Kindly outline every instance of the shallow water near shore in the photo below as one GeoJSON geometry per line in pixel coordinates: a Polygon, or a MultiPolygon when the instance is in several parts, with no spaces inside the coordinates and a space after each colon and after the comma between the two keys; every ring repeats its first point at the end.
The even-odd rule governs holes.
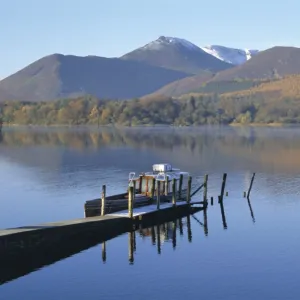
{"type": "MultiPolygon", "coordinates": [[[[195,183],[201,184],[205,173],[209,175],[208,196],[215,199],[213,206],[209,206],[206,217],[202,211],[195,215],[131,233],[127,233],[22,276],[0,285],[0,299],[65,299],[71,297],[75,299],[121,299],[180,299],[184,298],[195,299],[202,297],[209,299],[298,299],[300,295],[297,279],[300,269],[298,228],[300,224],[300,130],[295,128],[215,127],[195,128],[140,128],[122,129],[104,128],[91,130],[10,128],[4,130],[0,138],[0,196],[0,228],[21,226],[84,217],[83,205],[85,201],[100,196],[102,184],[106,184],[108,195],[123,192],[128,185],[128,173],[132,171],[138,172],[151,170],[153,163],[167,162],[191,174],[195,183]],[[224,215],[216,199],[220,192],[223,172],[228,173],[226,189],[229,196],[224,198],[224,215]],[[256,175],[249,202],[242,195],[249,186],[253,171],[256,175]]],[[[202,199],[203,194],[199,193],[195,199],[202,199]]]]}

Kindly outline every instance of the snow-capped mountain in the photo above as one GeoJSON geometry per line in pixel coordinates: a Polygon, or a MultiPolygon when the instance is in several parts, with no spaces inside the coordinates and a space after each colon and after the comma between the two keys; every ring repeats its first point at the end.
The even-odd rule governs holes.
{"type": "Polygon", "coordinates": [[[208,72],[213,72],[213,73],[227,69],[233,66],[230,64],[213,56],[194,44],[184,39],[172,37],[161,36],[156,40],[151,42],[137,49],[122,56],[121,59],[138,61],[157,66],[164,67],[170,69],[183,71],[190,74],[200,74],[208,72]]]}
{"type": "Polygon", "coordinates": [[[171,45],[177,47],[182,47],[188,49],[192,51],[201,51],[200,47],[199,47],[192,43],[186,40],[181,38],[171,37],[160,36],[157,40],[151,42],[140,48],[138,49],[151,50],[159,50],[166,46],[167,45],[171,45]]]}
{"type": "Polygon", "coordinates": [[[203,50],[209,54],[223,61],[234,65],[238,65],[242,64],[251,58],[259,52],[259,50],[239,49],[232,48],[216,45],[210,45],[212,46],[199,47],[203,50]]]}

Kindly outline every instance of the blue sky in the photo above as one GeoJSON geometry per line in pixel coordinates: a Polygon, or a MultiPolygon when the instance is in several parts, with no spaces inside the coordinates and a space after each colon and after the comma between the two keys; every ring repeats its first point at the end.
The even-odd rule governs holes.
{"type": "Polygon", "coordinates": [[[233,47],[264,49],[277,45],[299,46],[298,33],[300,26],[300,1],[296,0],[253,0],[249,1],[233,0],[172,0],[45,0],[1,0],[0,21],[1,38],[0,55],[1,59],[0,78],[3,78],[44,56],[54,53],[81,55],[96,55],[110,57],[119,56],[156,39],[161,35],[184,38],[198,45],[216,44],[233,47]]]}

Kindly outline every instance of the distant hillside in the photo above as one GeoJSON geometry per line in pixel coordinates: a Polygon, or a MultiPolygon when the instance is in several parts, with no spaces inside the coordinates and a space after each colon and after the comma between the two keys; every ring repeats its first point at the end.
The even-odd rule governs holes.
{"type": "Polygon", "coordinates": [[[287,75],[296,74],[300,74],[300,48],[290,47],[274,47],[267,50],[260,52],[243,64],[234,68],[220,72],[214,77],[213,81],[226,81],[236,79],[251,79],[272,78],[276,78],[287,75]]]}
{"type": "Polygon", "coordinates": [[[219,81],[221,82],[210,80],[214,78],[211,76],[197,75],[195,76],[187,77],[183,79],[178,80],[169,84],[154,92],[146,96],[156,96],[160,95],[164,96],[175,97],[182,96],[186,94],[195,93],[202,94],[213,93],[220,94],[241,91],[247,90],[251,88],[255,87],[265,82],[271,81],[267,79],[255,80],[239,80],[219,81]]]}
{"type": "Polygon", "coordinates": [[[152,65],[168,68],[169,69],[178,70],[194,74],[213,73],[233,67],[232,65],[217,58],[203,50],[199,47],[186,40],[172,37],[166,37],[162,36],[144,46],[122,56],[120,59],[143,62],[152,65]]]}
{"type": "Polygon", "coordinates": [[[161,95],[173,97],[179,96],[188,93],[193,92],[197,92],[206,82],[210,80],[213,76],[212,74],[203,74],[201,75],[196,75],[184,78],[173,82],[161,88],[153,93],[149,95],[146,95],[147,97],[161,95]]]}
{"type": "Polygon", "coordinates": [[[234,92],[226,93],[222,95],[223,97],[236,98],[240,97],[243,98],[251,96],[252,97],[258,97],[262,99],[268,99],[272,101],[275,100],[288,99],[286,98],[293,99],[300,99],[300,75],[291,75],[285,77],[281,79],[275,80],[269,82],[263,83],[257,86],[252,88],[234,92]]]}
{"type": "Polygon", "coordinates": [[[186,73],[148,65],[142,62],[130,61],[114,58],[106,58],[94,56],[81,57],[69,55],[54,54],[45,57],[33,63],[14,74],[0,81],[0,101],[9,100],[38,101],[47,101],[59,98],[64,98],[76,97],[85,94],[90,94],[101,98],[122,99],[138,97],[151,93],[169,83],[191,75],[186,73]]]}
{"type": "Polygon", "coordinates": [[[300,48],[286,47],[276,47],[260,52],[244,63],[238,66],[222,71],[210,76],[193,76],[184,78],[169,84],[154,92],[153,95],[161,94],[167,96],[178,96],[189,93],[224,93],[238,91],[248,89],[257,86],[260,82],[272,80],[277,80],[287,75],[300,74],[300,48]]]}
{"type": "Polygon", "coordinates": [[[7,93],[5,90],[1,89],[0,90],[0,102],[3,101],[7,100],[8,99],[13,99],[13,96],[7,93]]]}

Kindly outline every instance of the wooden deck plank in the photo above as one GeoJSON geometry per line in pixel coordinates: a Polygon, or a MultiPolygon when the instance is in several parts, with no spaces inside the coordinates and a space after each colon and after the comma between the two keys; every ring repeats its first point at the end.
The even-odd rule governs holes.
{"type": "Polygon", "coordinates": [[[71,226],[79,224],[94,222],[96,222],[111,219],[118,218],[119,216],[110,215],[106,215],[104,216],[100,216],[85,218],[69,220],[57,222],[55,222],[40,224],[32,226],[25,226],[14,228],[9,228],[0,230],[0,237],[3,236],[21,233],[23,232],[38,231],[45,229],[55,228],[67,226],[71,226]]]}

